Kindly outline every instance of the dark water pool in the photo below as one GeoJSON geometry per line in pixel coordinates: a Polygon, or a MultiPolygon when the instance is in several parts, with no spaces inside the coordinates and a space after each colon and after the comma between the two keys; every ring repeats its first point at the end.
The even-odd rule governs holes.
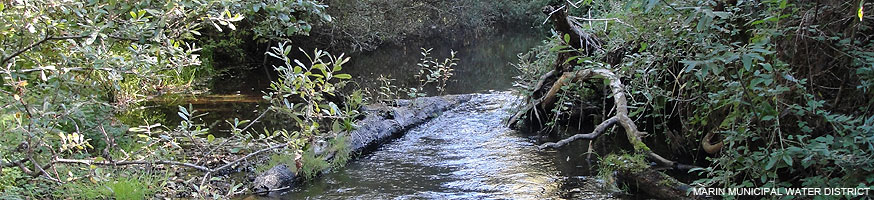
{"type": "MultiPolygon", "coordinates": [[[[514,31],[501,31],[494,34],[462,39],[454,38],[437,38],[421,42],[409,42],[402,45],[385,45],[373,51],[347,54],[351,59],[343,68],[342,72],[351,74],[355,83],[349,87],[372,91],[375,94],[382,83],[377,80],[380,76],[393,78],[392,84],[397,89],[415,87],[419,84],[418,79],[414,76],[419,70],[416,65],[422,57],[421,48],[432,48],[432,57],[442,59],[449,56],[451,50],[457,51],[458,64],[455,68],[454,75],[447,84],[445,94],[458,94],[511,89],[513,80],[518,73],[511,63],[518,62],[517,54],[522,53],[539,44],[545,37],[528,28],[514,31]]],[[[228,125],[224,120],[243,119],[256,119],[269,105],[262,101],[262,91],[268,90],[271,79],[276,77],[275,73],[260,65],[237,68],[223,73],[214,78],[207,94],[195,95],[172,95],[162,96],[146,104],[146,109],[139,112],[147,118],[158,119],[157,123],[173,126],[178,125],[180,119],[177,115],[178,107],[191,105],[195,110],[210,113],[202,118],[203,123],[212,125],[211,133],[217,136],[221,136],[227,133],[228,125]]],[[[275,129],[286,128],[284,122],[271,121],[269,115],[259,124],[253,125],[252,130],[275,129]]],[[[427,85],[426,90],[431,95],[436,95],[436,90],[433,85],[427,85]]],[[[313,47],[301,47],[307,51],[312,51],[313,47]]],[[[398,97],[406,97],[406,93],[399,93],[398,97]]],[[[331,52],[338,55],[342,52],[331,52]]]]}

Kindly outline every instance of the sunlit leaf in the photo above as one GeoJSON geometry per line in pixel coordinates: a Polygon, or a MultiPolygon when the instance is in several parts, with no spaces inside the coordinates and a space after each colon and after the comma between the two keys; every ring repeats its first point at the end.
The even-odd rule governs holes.
{"type": "Polygon", "coordinates": [[[337,74],[333,76],[336,78],[341,79],[350,79],[353,77],[349,74],[337,74]]]}

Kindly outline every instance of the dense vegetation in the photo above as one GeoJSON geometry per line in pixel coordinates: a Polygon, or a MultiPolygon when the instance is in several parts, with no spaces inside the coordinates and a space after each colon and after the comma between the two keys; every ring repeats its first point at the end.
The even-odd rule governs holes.
{"type": "Polygon", "coordinates": [[[323,45],[335,48],[353,50],[371,50],[384,43],[401,43],[407,40],[417,40],[448,35],[457,40],[470,40],[489,32],[501,31],[502,26],[511,25],[530,26],[535,24],[536,19],[542,19],[539,9],[546,3],[542,0],[533,1],[523,0],[495,0],[489,1],[469,0],[447,1],[405,1],[383,0],[329,0],[325,2],[330,6],[326,12],[338,19],[332,23],[317,23],[312,34],[318,38],[331,38],[316,41],[329,41],[323,45]]]}
{"type": "MultiPolygon", "coordinates": [[[[871,85],[874,62],[874,45],[871,41],[872,28],[865,9],[873,7],[864,1],[797,1],[777,0],[755,1],[581,1],[577,4],[558,3],[555,8],[566,8],[578,27],[588,33],[589,38],[575,39],[561,32],[519,60],[521,93],[535,97],[543,95],[537,81],[553,69],[557,72],[550,82],[563,72],[574,73],[600,69],[612,71],[624,82],[630,116],[649,139],[650,145],[670,145],[670,149],[658,154],[702,166],[690,171],[702,177],[693,184],[698,187],[870,187],[874,182],[874,117],[871,85]],[[573,57],[561,57],[563,52],[576,52],[573,57]]],[[[588,109],[588,113],[601,113],[595,123],[608,119],[612,104],[600,102],[601,94],[609,92],[607,82],[587,81],[578,84],[555,84],[562,91],[553,107],[529,114],[529,125],[545,125],[545,129],[564,125],[579,109],[588,109]]],[[[646,152],[650,149],[635,147],[636,152],[646,152]]],[[[562,77],[557,82],[576,82],[562,77]]],[[[553,84],[541,84],[549,89],[553,84]]]]}
{"type": "MultiPolygon", "coordinates": [[[[368,43],[345,50],[372,48],[383,42],[399,42],[407,36],[422,37],[433,26],[476,27],[485,31],[499,21],[525,18],[525,1],[515,1],[511,4],[496,4],[470,1],[477,12],[454,17],[463,10],[457,2],[414,2],[411,9],[390,10],[399,16],[389,17],[375,14],[386,10],[379,5],[408,5],[379,1],[286,1],[270,0],[248,1],[229,0],[213,1],[189,0],[155,1],[41,1],[0,1],[0,60],[2,111],[0,118],[0,198],[68,198],[85,199],[106,198],[125,199],[149,197],[188,198],[221,198],[248,193],[248,185],[228,175],[239,171],[262,172],[276,164],[289,164],[298,176],[310,178],[327,169],[344,165],[349,158],[345,133],[354,129],[359,106],[373,98],[353,89],[345,89],[352,77],[341,72],[349,57],[320,50],[303,50],[290,42],[325,41],[368,43]],[[272,105],[254,119],[226,119],[229,134],[222,136],[212,135],[215,122],[201,120],[207,113],[195,110],[192,106],[180,106],[176,116],[152,116],[141,109],[145,102],[165,94],[184,93],[199,94],[206,91],[210,76],[224,72],[219,64],[225,62],[249,62],[256,60],[279,74],[262,97],[272,105]],[[290,126],[260,130],[249,129],[266,115],[291,122],[290,126]],[[387,27],[410,27],[405,29],[370,30],[372,23],[385,23],[387,27]],[[164,117],[181,117],[179,124],[162,124],[164,117]],[[424,13],[440,15],[441,24],[424,17],[424,13]],[[346,16],[348,10],[372,14],[362,16],[346,16]],[[357,33],[334,38],[334,30],[357,33]],[[492,9],[494,5],[514,10],[509,14],[492,9]],[[306,56],[307,60],[291,58],[290,54],[306,56]],[[311,33],[318,33],[319,38],[306,38],[311,33]],[[372,38],[367,34],[385,35],[372,38]]],[[[407,94],[387,97],[424,96],[423,87],[433,85],[443,89],[457,59],[448,58],[443,62],[424,54],[421,65],[421,86],[405,90],[407,94]]]]}
{"type": "MultiPolygon", "coordinates": [[[[299,34],[306,34],[311,28],[310,21],[332,20],[324,11],[325,6],[315,1],[213,1],[180,0],[176,1],[0,1],[0,38],[3,44],[2,57],[2,113],[0,117],[2,173],[0,183],[1,198],[108,198],[127,199],[156,195],[171,197],[218,197],[237,194],[243,184],[222,178],[250,158],[266,150],[303,151],[304,140],[314,137],[310,131],[280,130],[258,134],[243,133],[251,124],[249,120],[229,119],[232,136],[222,139],[208,134],[208,127],[198,119],[202,114],[189,108],[179,107],[180,124],[141,123],[127,124],[121,122],[115,117],[156,94],[191,91],[200,79],[198,71],[209,71],[211,66],[201,64],[199,40],[207,40],[217,33],[233,32],[243,23],[248,35],[263,40],[278,40],[299,34]],[[225,164],[215,159],[229,160],[225,164]]],[[[324,100],[310,90],[331,93],[325,87],[339,79],[350,79],[349,75],[337,74],[333,77],[317,77],[309,72],[332,62],[336,72],[341,64],[325,53],[319,51],[306,67],[306,76],[299,70],[291,71],[286,81],[307,83],[306,87],[290,89],[281,80],[273,91],[282,98],[306,92],[302,97],[312,105],[318,105],[324,100]]],[[[299,126],[316,126],[311,107],[281,108],[281,112],[307,112],[299,126]]],[[[326,116],[347,116],[334,106],[326,116]]],[[[210,42],[207,46],[222,45],[210,42]]],[[[324,129],[299,129],[312,131],[324,129]]]]}
{"type": "Polygon", "coordinates": [[[573,37],[556,24],[552,37],[519,58],[519,92],[529,98],[524,124],[547,132],[575,125],[570,119],[591,119],[595,125],[621,123],[625,128],[601,132],[627,132],[633,151],[628,155],[605,155],[601,175],[610,176],[611,162],[628,160],[643,166],[646,158],[659,162],[673,160],[698,166],[689,172],[699,176],[692,186],[705,187],[871,187],[874,180],[874,62],[871,17],[865,15],[874,5],[864,1],[712,0],[502,1],[274,0],[64,1],[38,0],[30,1],[0,1],[0,112],[0,199],[192,198],[223,198],[248,193],[246,184],[229,176],[238,171],[262,172],[277,164],[293,165],[294,172],[309,179],[328,169],[343,166],[349,158],[345,134],[354,129],[361,105],[386,99],[424,96],[425,87],[435,86],[441,94],[457,63],[454,51],[446,58],[432,58],[430,49],[422,49],[422,58],[416,67],[420,71],[416,88],[395,88],[387,77],[372,94],[355,90],[352,76],[343,72],[343,65],[351,59],[344,54],[298,48],[300,42],[337,50],[371,50],[379,45],[446,34],[467,39],[508,24],[535,25],[564,13],[578,30],[573,37]],[[254,60],[278,73],[263,98],[271,105],[253,119],[226,119],[228,136],[211,135],[211,123],[201,119],[205,113],[182,105],[178,109],[179,124],[164,124],[136,112],[146,100],[168,93],[200,93],[221,62],[254,60]],[[289,128],[249,130],[267,114],[289,121],[289,128]],[[306,59],[294,59],[289,54],[302,54],[306,59]],[[623,96],[622,102],[603,100],[623,96]],[[586,74],[584,78],[563,75],[586,74]],[[649,148],[660,144],[671,148],[649,148]]]}

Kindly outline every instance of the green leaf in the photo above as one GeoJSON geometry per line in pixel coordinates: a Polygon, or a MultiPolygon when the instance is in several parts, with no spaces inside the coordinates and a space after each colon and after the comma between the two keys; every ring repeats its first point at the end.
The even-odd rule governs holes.
{"type": "Polygon", "coordinates": [[[759,65],[763,67],[765,69],[770,72],[771,71],[773,71],[772,65],[768,63],[759,63],[759,65]]]}
{"type": "Polygon", "coordinates": [[[341,79],[350,79],[353,77],[349,74],[337,74],[333,76],[336,78],[341,79]]]}
{"type": "Polygon", "coordinates": [[[693,70],[699,63],[702,63],[699,61],[693,61],[685,60],[679,61],[687,66],[684,68],[684,72],[688,73],[689,72],[693,70]]]}
{"type": "Polygon", "coordinates": [[[212,142],[215,140],[215,136],[211,134],[207,135],[207,141],[211,143],[212,142]]]}
{"type": "Polygon", "coordinates": [[[729,12],[720,11],[716,11],[711,13],[715,15],[714,16],[720,17],[720,18],[724,19],[728,19],[730,17],[731,13],[729,12]]]}
{"type": "Polygon", "coordinates": [[[182,112],[177,112],[178,115],[185,121],[189,121],[189,119],[187,115],[182,112]]]}
{"type": "Polygon", "coordinates": [[[573,60],[582,57],[580,56],[573,56],[569,58],[562,64],[566,64],[573,60]]]}
{"type": "Polygon", "coordinates": [[[649,0],[645,8],[645,11],[643,12],[648,13],[653,7],[654,9],[655,5],[660,1],[658,0],[649,0]]]}
{"type": "Polygon", "coordinates": [[[769,170],[774,167],[775,164],[778,159],[774,156],[771,156],[769,161],[765,167],[765,170],[769,170]]]}
{"type": "Polygon", "coordinates": [[[713,17],[709,15],[703,15],[701,19],[699,19],[696,29],[696,30],[700,32],[705,30],[709,28],[712,23],[713,17]]]}
{"type": "Polygon", "coordinates": [[[570,43],[570,36],[569,34],[565,34],[563,38],[565,43],[568,44],[570,43]]]}
{"type": "Polygon", "coordinates": [[[752,70],[751,69],[752,63],[752,56],[749,54],[745,54],[742,56],[742,60],[744,68],[745,69],[748,71],[752,70]]]}
{"type": "Polygon", "coordinates": [[[342,129],[338,121],[334,121],[332,125],[332,129],[334,132],[338,132],[342,131],[342,129]]]}
{"type": "Polygon", "coordinates": [[[782,157],[784,161],[787,165],[792,166],[793,166],[793,159],[789,155],[784,153],[782,157]]]}

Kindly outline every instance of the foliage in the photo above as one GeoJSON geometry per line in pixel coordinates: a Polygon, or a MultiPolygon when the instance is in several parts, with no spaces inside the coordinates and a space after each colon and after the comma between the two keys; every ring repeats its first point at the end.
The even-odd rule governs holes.
{"type": "MultiPolygon", "coordinates": [[[[198,68],[202,62],[196,42],[203,42],[213,49],[240,44],[238,40],[214,43],[209,40],[218,38],[207,34],[238,29],[239,24],[253,33],[236,34],[232,37],[251,35],[259,38],[280,39],[296,34],[306,34],[310,29],[309,20],[330,20],[322,5],[315,1],[242,1],[234,0],[206,1],[194,0],[148,1],[46,1],[0,1],[0,38],[3,48],[0,52],[0,97],[4,106],[0,108],[0,164],[3,172],[0,184],[4,198],[53,198],[51,189],[82,183],[81,188],[92,188],[89,198],[110,198],[107,194],[98,192],[103,188],[113,189],[116,198],[141,197],[154,193],[152,185],[146,191],[142,180],[113,177],[112,181],[98,180],[100,184],[77,181],[87,177],[92,177],[107,164],[123,161],[139,162],[164,161],[184,162],[205,168],[220,166],[208,159],[231,158],[276,144],[282,144],[281,138],[290,136],[284,131],[274,131],[252,136],[245,132],[250,121],[234,119],[232,123],[232,137],[219,139],[209,134],[207,126],[198,118],[203,115],[190,108],[180,107],[179,116],[184,120],[176,127],[167,127],[148,118],[142,126],[137,119],[117,119],[114,114],[123,112],[150,96],[189,90],[197,77],[212,67],[198,68]],[[85,168],[71,167],[84,163],[103,163],[85,168]]],[[[180,192],[193,188],[204,197],[217,197],[234,194],[239,185],[225,189],[207,184],[213,181],[221,182],[222,177],[210,177],[208,172],[199,185],[188,179],[180,192]]],[[[175,172],[178,166],[170,166],[164,170],[175,172]]],[[[335,78],[348,78],[338,74],[335,78]]]]}
{"type": "Polygon", "coordinates": [[[118,174],[114,176],[107,174],[106,180],[100,180],[100,178],[93,178],[89,181],[84,181],[72,182],[65,184],[60,192],[64,196],[70,198],[93,199],[107,199],[111,198],[118,199],[145,199],[151,196],[159,190],[158,186],[162,185],[162,176],[145,173],[143,174],[136,174],[128,175],[118,174]]]}
{"type": "MultiPolygon", "coordinates": [[[[250,17],[249,24],[251,25],[250,29],[255,37],[266,39],[281,39],[299,34],[308,35],[312,27],[311,22],[322,21],[327,22],[331,22],[332,18],[325,10],[328,6],[313,0],[286,1],[276,0],[260,0],[258,1],[241,1],[232,7],[250,17]]],[[[221,31],[220,26],[216,26],[221,31]]]]}
{"type": "Polygon", "coordinates": [[[301,161],[302,165],[297,171],[298,175],[302,175],[306,180],[310,180],[320,173],[324,170],[329,169],[330,165],[327,161],[325,161],[324,157],[316,155],[313,149],[305,151],[302,155],[301,161]]]}
{"type": "Polygon", "coordinates": [[[342,96],[340,92],[352,77],[348,74],[340,73],[343,64],[347,63],[350,59],[342,54],[338,56],[334,56],[327,52],[319,50],[315,50],[312,55],[302,51],[308,59],[307,64],[298,60],[289,58],[288,55],[292,48],[285,43],[281,43],[276,47],[272,47],[268,55],[283,61],[285,65],[275,67],[279,75],[279,80],[271,82],[271,90],[263,97],[271,102],[271,108],[277,111],[284,116],[294,120],[297,124],[292,129],[291,137],[287,138],[287,142],[294,144],[288,147],[299,160],[294,160],[295,164],[300,163],[299,168],[294,168],[297,173],[305,178],[310,179],[332,166],[343,166],[349,157],[349,151],[345,136],[355,128],[353,120],[361,114],[357,111],[364,101],[362,91],[354,91],[340,102],[329,101],[330,97],[342,96]],[[328,154],[334,154],[330,164],[326,159],[328,154]],[[320,123],[331,124],[331,126],[320,126],[320,123]],[[328,147],[320,147],[322,143],[327,143],[328,147]],[[338,104],[343,106],[342,110],[338,104]]]}
{"type": "Polygon", "coordinates": [[[404,1],[382,0],[331,0],[326,2],[330,6],[326,11],[336,19],[331,23],[321,23],[317,24],[313,34],[331,41],[332,47],[349,48],[353,50],[371,50],[384,43],[390,43],[399,44],[407,38],[427,38],[442,33],[459,39],[466,38],[474,38],[478,35],[488,32],[498,30],[501,25],[509,24],[523,26],[529,26],[540,22],[539,10],[546,2],[542,0],[534,1],[512,0],[481,1],[477,0],[443,1],[404,1]]]}
{"type": "Polygon", "coordinates": [[[437,59],[430,57],[430,53],[432,49],[426,49],[422,48],[422,57],[417,65],[420,68],[418,74],[414,75],[415,77],[419,79],[420,85],[416,88],[408,88],[407,90],[408,96],[412,98],[425,96],[426,94],[424,87],[430,83],[434,83],[439,95],[442,95],[444,91],[448,80],[454,75],[453,71],[459,60],[456,57],[456,51],[450,51],[450,57],[446,58],[441,62],[437,59]]]}
{"type": "Polygon", "coordinates": [[[387,76],[381,75],[377,78],[377,81],[379,81],[380,85],[379,89],[375,92],[377,92],[376,99],[384,100],[388,100],[395,99],[399,98],[399,94],[398,94],[400,90],[397,86],[393,85],[393,81],[396,79],[392,79],[390,75],[387,76]]]}
{"type": "Polygon", "coordinates": [[[143,96],[168,85],[181,89],[186,82],[185,68],[199,64],[196,45],[184,41],[193,36],[203,24],[218,23],[230,26],[244,17],[225,10],[221,2],[181,1],[162,2],[68,1],[4,1],[0,5],[0,36],[4,47],[0,53],[0,73],[2,77],[2,123],[0,149],[3,167],[15,167],[23,173],[44,178],[56,183],[64,182],[60,174],[79,174],[79,170],[62,171],[49,163],[58,158],[92,158],[118,153],[112,138],[121,137],[125,126],[111,122],[112,113],[118,108],[141,100],[143,96]],[[62,172],[50,175],[46,170],[62,172]]]}
{"type": "Polygon", "coordinates": [[[514,86],[521,95],[526,96],[530,96],[536,88],[532,88],[540,78],[541,75],[545,74],[551,70],[557,56],[554,51],[550,51],[558,46],[559,46],[559,41],[554,39],[545,40],[539,45],[531,49],[527,52],[516,55],[519,59],[518,63],[512,63],[511,65],[519,71],[519,75],[513,78],[516,79],[514,86]]]}
{"type": "Polygon", "coordinates": [[[346,136],[341,135],[330,141],[331,149],[328,151],[335,152],[332,158],[330,163],[333,168],[339,168],[345,166],[350,159],[351,154],[351,150],[346,136]]]}
{"type": "MultiPolygon", "coordinates": [[[[701,186],[725,187],[868,187],[874,183],[873,136],[870,91],[873,46],[867,38],[871,28],[867,21],[857,21],[856,11],[863,5],[830,1],[814,2],[792,2],[783,0],[726,2],[720,1],[677,1],[619,1],[591,2],[570,13],[591,13],[590,19],[598,19],[578,24],[606,41],[602,49],[590,57],[575,57],[568,61],[578,69],[601,67],[612,69],[625,78],[633,107],[631,111],[649,133],[664,133],[673,145],[682,147],[699,146],[704,135],[713,131],[724,144],[721,154],[708,159],[710,166],[695,170],[705,177],[695,182],[701,186]]],[[[528,87],[535,76],[525,75],[528,87]]],[[[524,69],[538,72],[538,64],[524,69]]],[[[531,65],[523,61],[520,66],[531,65]]]]}

